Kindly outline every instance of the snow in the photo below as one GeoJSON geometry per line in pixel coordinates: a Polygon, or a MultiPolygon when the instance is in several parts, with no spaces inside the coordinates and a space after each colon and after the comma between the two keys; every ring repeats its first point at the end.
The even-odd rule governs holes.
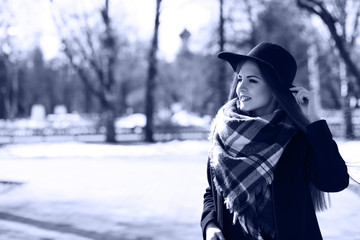
{"type": "Polygon", "coordinates": [[[359,160],[360,153],[359,155],[360,149],[360,142],[358,141],[344,141],[338,140],[339,148],[339,150],[348,167],[348,171],[351,177],[355,179],[356,181],[360,183],[360,158],[359,160]]]}
{"type": "Polygon", "coordinates": [[[77,236],[73,234],[65,234],[59,235],[59,233],[57,232],[46,230],[39,228],[33,227],[26,224],[16,223],[8,221],[1,221],[0,219],[0,231],[2,234],[4,240],[6,238],[10,240],[24,239],[29,240],[49,239],[64,240],[88,240],[88,238],[85,238],[77,236]],[[13,230],[9,233],[9,229],[13,230]]]}
{"type": "MultiPolygon", "coordinates": [[[[41,239],[70,239],[79,240],[90,239],[85,233],[94,230],[99,237],[92,239],[201,239],[199,220],[202,208],[202,198],[206,184],[206,158],[209,145],[207,141],[173,141],[168,143],[117,145],[73,142],[51,143],[36,143],[4,145],[0,149],[0,180],[19,181],[25,183],[3,192],[0,185],[0,231],[4,240],[41,239]],[[49,224],[65,226],[63,231],[50,229],[30,223],[26,224],[1,218],[3,212],[49,224]],[[72,229],[82,230],[74,233],[72,229]]],[[[340,239],[360,239],[360,229],[354,226],[360,219],[360,194],[348,189],[343,192],[332,194],[332,209],[318,214],[321,228],[325,240],[340,239]]],[[[360,162],[358,158],[360,154],[360,142],[355,141],[349,142],[339,141],[340,151],[350,167],[349,172],[359,177],[360,162]]]]}
{"type": "Polygon", "coordinates": [[[131,115],[120,118],[118,118],[115,122],[115,126],[118,128],[130,128],[141,127],[145,127],[146,123],[146,117],[145,115],[140,113],[135,113],[137,114],[131,114],[131,115]]]}
{"type": "MultiPolygon", "coordinates": [[[[172,112],[167,110],[163,109],[155,116],[159,122],[164,122],[171,123],[175,126],[179,126],[190,127],[188,126],[203,127],[204,129],[208,129],[210,125],[211,117],[207,115],[202,117],[199,116],[195,113],[190,112],[185,110],[180,107],[173,107],[172,112]]],[[[145,127],[146,123],[146,116],[140,113],[131,114],[117,119],[114,125],[119,128],[126,128],[145,127]]]]}
{"type": "Polygon", "coordinates": [[[331,208],[325,212],[321,212],[317,213],[318,218],[320,227],[322,229],[324,229],[322,232],[324,240],[351,240],[360,239],[359,230],[355,225],[359,223],[360,217],[359,211],[360,209],[360,197],[353,192],[349,191],[344,191],[334,194],[330,194],[331,198],[331,208]],[[348,203],[351,206],[347,206],[348,203]]]}
{"type": "Polygon", "coordinates": [[[200,117],[193,113],[190,113],[185,110],[181,110],[177,112],[172,115],[171,120],[174,124],[176,124],[180,126],[195,126],[202,127],[206,129],[209,128],[211,119],[211,117],[209,116],[200,117]]]}

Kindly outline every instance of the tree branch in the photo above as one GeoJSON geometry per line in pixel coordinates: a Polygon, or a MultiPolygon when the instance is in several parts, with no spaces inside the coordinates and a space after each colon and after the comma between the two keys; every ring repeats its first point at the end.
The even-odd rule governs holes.
{"type": "Polygon", "coordinates": [[[360,14],[360,4],[358,1],[358,6],[356,12],[353,28],[352,34],[350,42],[350,46],[354,46],[356,38],[358,37],[359,22],[360,14]]]}
{"type": "MultiPolygon", "coordinates": [[[[86,72],[81,66],[77,65],[74,61],[74,56],[72,51],[68,42],[69,41],[65,39],[62,29],[53,12],[52,13],[52,18],[58,33],[64,46],[64,47],[63,51],[68,58],[69,61],[71,66],[72,66],[79,76],[81,80],[90,92],[100,99],[103,98],[101,92],[96,90],[97,88],[94,87],[90,82],[86,72]]],[[[62,23],[66,21],[61,17],[62,23]]]]}
{"type": "Polygon", "coordinates": [[[328,28],[338,50],[340,55],[343,59],[350,71],[356,79],[358,85],[360,85],[360,73],[357,67],[354,62],[353,62],[347,49],[347,43],[345,38],[337,32],[336,25],[335,27],[336,22],[331,14],[327,10],[320,1],[310,0],[297,0],[298,6],[318,15],[321,18],[328,28]],[[317,10],[314,9],[317,8],[317,10]]]}
{"type": "Polygon", "coordinates": [[[297,3],[299,7],[305,9],[311,13],[313,13],[317,15],[321,15],[320,14],[316,8],[315,10],[316,6],[315,4],[318,3],[314,1],[298,0],[297,1],[297,3]]]}
{"type": "Polygon", "coordinates": [[[99,90],[98,92],[93,85],[89,83],[88,77],[85,70],[74,62],[74,58],[72,52],[68,46],[69,46],[68,42],[64,39],[62,41],[65,47],[64,48],[64,52],[68,58],[71,65],[76,71],[82,81],[91,92],[92,93],[96,96],[101,99],[102,97],[102,95],[99,90]]]}

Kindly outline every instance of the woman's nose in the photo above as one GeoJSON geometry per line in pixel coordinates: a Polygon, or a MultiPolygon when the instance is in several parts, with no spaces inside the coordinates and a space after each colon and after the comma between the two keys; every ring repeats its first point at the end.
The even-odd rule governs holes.
{"type": "Polygon", "coordinates": [[[244,82],[242,82],[238,84],[237,88],[237,92],[240,93],[245,93],[247,91],[247,87],[245,83],[244,85],[244,82]]]}

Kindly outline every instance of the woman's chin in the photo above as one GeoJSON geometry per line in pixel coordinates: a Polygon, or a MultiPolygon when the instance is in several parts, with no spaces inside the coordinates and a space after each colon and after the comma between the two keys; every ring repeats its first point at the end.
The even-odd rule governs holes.
{"type": "Polygon", "coordinates": [[[247,115],[250,115],[251,110],[247,108],[241,108],[240,106],[239,110],[243,113],[247,115]]]}

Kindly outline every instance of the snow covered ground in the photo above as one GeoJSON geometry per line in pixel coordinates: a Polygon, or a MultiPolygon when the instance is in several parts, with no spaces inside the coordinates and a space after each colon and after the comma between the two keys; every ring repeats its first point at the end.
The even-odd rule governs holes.
{"type": "MultiPolygon", "coordinates": [[[[202,208],[202,197],[206,183],[206,158],[208,146],[207,141],[173,141],[168,143],[115,145],[73,142],[53,143],[34,143],[5,145],[0,148],[0,180],[21,182],[24,184],[12,187],[0,183],[0,240],[6,240],[56,240],[82,240],[95,239],[110,240],[114,239],[129,240],[201,239],[199,220],[202,208]]],[[[341,193],[332,194],[332,209],[318,214],[320,224],[325,240],[345,239],[360,240],[360,230],[357,226],[360,220],[360,190],[352,183],[350,187],[341,193]]],[[[360,142],[348,142],[338,141],[341,153],[348,163],[350,172],[358,180],[360,176],[360,142]]]]}

